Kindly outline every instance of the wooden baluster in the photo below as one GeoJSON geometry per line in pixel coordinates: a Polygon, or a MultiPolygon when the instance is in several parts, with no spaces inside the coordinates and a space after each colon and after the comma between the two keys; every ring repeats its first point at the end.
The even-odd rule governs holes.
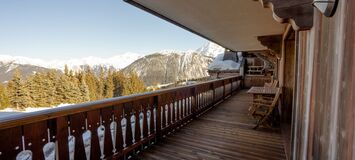
{"type": "Polygon", "coordinates": [[[131,133],[132,137],[132,145],[136,143],[138,138],[138,133],[137,135],[138,129],[137,131],[137,126],[139,126],[139,121],[138,123],[137,117],[136,115],[138,111],[134,110],[133,111],[132,113],[131,111],[130,120],[131,133]]]}
{"type": "Polygon", "coordinates": [[[45,144],[42,149],[45,159],[50,160],[54,160],[56,157],[58,153],[57,152],[56,145],[55,143],[57,138],[56,135],[56,119],[50,119],[52,120],[47,120],[47,137],[48,143],[45,144]]]}
{"type": "Polygon", "coordinates": [[[223,79],[222,83],[223,81],[222,85],[223,84],[222,88],[223,86],[223,90],[222,99],[225,99],[226,94],[225,91],[226,91],[225,86],[225,81],[223,79]]]}
{"type": "Polygon", "coordinates": [[[106,132],[105,130],[104,148],[104,155],[106,155],[106,157],[110,157],[113,155],[114,151],[113,149],[115,148],[115,152],[117,152],[116,147],[115,145],[113,148],[113,139],[114,137],[115,144],[116,142],[117,136],[117,132],[118,124],[115,120],[113,114],[114,116],[114,112],[113,107],[108,107],[101,109],[102,124],[105,128],[106,132]],[[112,137],[112,133],[116,134],[112,137]],[[115,123],[112,123],[113,122],[115,123]]]}
{"type": "Polygon", "coordinates": [[[178,120],[177,116],[178,118],[178,109],[177,102],[175,99],[174,104],[174,118],[176,123],[178,120]]]}
{"type": "Polygon", "coordinates": [[[169,107],[170,105],[169,111],[170,109],[170,113],[169,116],[171,125],[174,124],[174,112],[173,114],[174,110],[173,102],[170,102],[169,107]]]}
{"type": "Polygon", "coordinates": [[[193,97],[193,101],[192,112],[194,119],[196,117],[196,113],[197,101],[197,96],[196,87],[195,87],[193,88],[192,88],[190,92],[192,92],[193,97]]]}
{"type": "Polygon", "coordinates": [[[155,130],[156,138],[155,140],[157,141],[161,136],[161,131],[162,121],[161,121],[163,117],[162,118],[161,112],[162,114],[161,105],[162,101],[161,96],[155,96],[153,100],[153,104],[155,108],[156,112],[154,115],[156,116],[155,123],[155,128],[154,126],[155,130]]]}
{"type": "Polygon", "coordinates": [[[166,107],[162,106],[158,108],[160,108],[160,118],[161,116],[160,121],[160,127],[161,125],[160,129],[162,130],[163,129],[165,125],[165,120],[164,122],[165,118],[164,119],[165,115],[165,108],[166,107]]]}
{"type": "Polygon", "coordinates": [[[122,151],[123,147],[123,136],[121,122],[124,117],[125,112],[124,111],[124,106],[121,104],[117,105],[116,104],[113,108],[113,119],[117,124],[116,142],[116,153],[122,151]]]}
{"type": "Polygon", "coordinates": [[[192,98],[193,98],[190,94],[189,101],[189,106],[188,111],[188,115],[191,115],[192,113],[192,98]]]}
{"type": "Polygon", "coordinates": [[[180,100],[181,110],[182,117],[185,118],[186,116],[186,106],[185,108],[183,97],[180,97],[183,99],[180,100]]]}
{"type": "Polygon", "coordinates": [[[154,124],[152,126],[152,119],[153,115],[152,112],[152,108],[148,107],[147,110],[146,115],[147,129],[146,127],[147,131],[147,136],[150,136],[152,132],[152,127],[154,124]]]}
{"type": "Polygon", "coordinates": [[[91,153],[90,155],[91,159],[100,159],[101,155],[100,151],[100,147],[97,129],[101,126],[100,121],[100,110],[94,110],[87,112],[87,130],[90,130],[91,132],[91,153]]]}
{"type": "Polygon", "coordinates": [[[22,151],[21,146],[22,148],[22,139],[21,141],[22,133],[22,128],[21,126],[17,126],[17,127],[2,129],[4,130],[0,130],[0,142],[3,144],[7,144],[5,145],[0,145],[0,159],[5,159],[3,160],[10,159],[15,159],[18,153],[22,151]]]}
{"type": "Polygon", "coordinates": [[[126,146],[128,147],[132,145],[132,140],[133,142],[132,138],[133,138],[132,132],[131,121],[131,117],[133,114],[133,106],[132,102],[130,102],[122,104],[124,105],[124,109],[125,117],[127,121],[126,134],[126,146]]]}
{"type": "Polygon", "coordinates": [[[166,128],[169,124],[168,125],[169,121],[169,116],[168,118],[169,109],[168,104],[165,104],[164,111],[165,116],[164,121],[165,119],[165,126],[166,128]]]}
{"type": "MultiPolygon", "coordinates": [[[[184,118],[183,113],[183,111],[181,99],[179,99],[178,103],[179,109],[179,118],[180,120],[184,118]]],[[[182,97],[178,97],[180,98],[182,97]]]]}
{"type": "Polygon", "coordinates": [[[26,150],[30,150],[31,151],[33,155],[32,159],[40,160],[44,159],[44,155],[42,149],[45,144],[48,143],[47,122],[48,121],[42,121],[38,122],[30,124],[23,126],[23,133],[25,144],[25,146],[26,150]]]}
{"type": "Polygon", "coordinates": [[[70,127],[72,135],[75,137],[75,150],[74,159],[82,159],[86,156],[85,153],[84,146],[82,138],[82,135],[85,130],[85,125],[86,113],[77,113],[79,114],[72,115],[69,117],[70,123],[70,127]]]}
{"type": "MultiPolygon", "coordinates": [[[[56,128],[57,126],[56,133],[56,138],[58,142],[58,151],[57,156],[58,154],[59,159],[67,160],[70,159],[69,155],[69,143],[68,141],[69,139],[69,134],[73,134],[71,132],[70,126],[67,126],[71,124],[70,123],[67,116],[62,116],[64,117],[60,117],[56,118],[56,128]]],[[[73,150],[75,154],[75,144],[74,142],[73,150]]],[[[73,139],[71,139],[75,142],[75,138],[73,139]]],[[[71,136],[70,138],[72,138],[75,136],[71,136]]],[[[73,156],[71,160],[75,158],[73,156]]]]}
{"type": "Polygon", "coordinates": [[[212,87],[213,91],[212,89],[213,92],[212,97],[214,105],[216,102],[216,87],[215,83],[212,83],[212,87]]]}

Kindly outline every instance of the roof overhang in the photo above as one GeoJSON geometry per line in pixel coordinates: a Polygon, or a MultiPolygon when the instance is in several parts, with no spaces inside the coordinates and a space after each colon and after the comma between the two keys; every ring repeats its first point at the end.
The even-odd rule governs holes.
{"type": "MultiPolygon", "coordinates": [[[[151,1],[143,0],[125,0],[125,1],[179,26],[225,47],[235,51],[246,51],[263,50],[267,48],[258,41],[258,37],[263,36],[278,35],[283,34],[287,26],[278,22],[273,18],[278,18],[281,22],[286,22],[284,18],[277,17],[273,11],[278,9],[277,6],[273,6],[271,0],[267,2],[251,0],[155,0],[151,1]],[[264,8],[269,6],[273,9],[264,8]]],[[[301,0],[289,0],[297,2],[301,0]]]]}

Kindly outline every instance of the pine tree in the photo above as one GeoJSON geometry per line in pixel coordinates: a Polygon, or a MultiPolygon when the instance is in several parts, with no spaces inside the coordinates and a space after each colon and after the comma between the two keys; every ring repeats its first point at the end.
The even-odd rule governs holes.
{"type": "Polygon", "coordinates": [[[40,107],[40,99],[41,95],[40,94],[44,93],[41,90],[41,85],[42,85],[39,79],[39,75],[37,72],[36,74],[29,76],[25,82],[24,83],[25,87],[27,88],[30,100],[30,106],[36,107],[40,107]]]}
{"type": "Polygon", "coordinates": [[[104,83],[105,79],[105,73],[103,67],[100,67],[100,69],[98,77],[96,83],[97,89],[96,91],[97,95],[97,99],[103,99],[104,97],[104,89],[105,85],[104,87],[105,83],[104,85],[105,81],[104,83]]]}
{"type": "Polygon", "coordinates": [[[58,81],[58,74],[56,70],[51,70],[46,73],[46,78],[44,82],[44,84],[46,87],[46,104],[48,104],[48,106],[54,106],[59,104],[58,100],[56,98],[56,88],[58,81]]]}
{"type": "Polygon", "coordinates": [[[112,98],[114,95],[114,87],[113,78],[113,74],[111,70],[109,70],[107,74],[107,76],[105,80],[104,87],[104,98],[112,98]]]}
{"type": "Polygon", "coordinates": [[[15,74],[14,72],[13,78],[9,81],[8,85],[9,99],[12,106],[12,107],[16,107],[18,109],[23,109],[27,107],[31,104],[31,100],[28,94],[28,90],[27,89],[23,83],[21,78],[21,74],[20,70],[16,69],[15,74]]]}
{"type": "Polygon", "coordinates": [[[69,73],[69,76],[65,75],[61,75],[57,84],[56,92],[57,94],[57,98],[59,103],[79,103],[81,100],[80,95],[81,95],[79,86],[79,82],[77,78],[75,76],[71,76],[69,73]]]}
{"type": "Polygon", "coordinates": [[[64,69],[64,74],[67,76],[69,76],[69,70],[67,64],[65,64],[64,69]]]}
{"type": "Polygon", "coordinates": [[[114,92],[114,97],[122,96],[123,94],[124,86],[126,79],[125,75],[121,71],[117,71],[113,73],[113,79],[114,89],[113,94],[114,92]]]}
{"type": "Polygon", "coordinates": [[[0,109],[3,109],[10,106],[9,98],[8,95],[6,87],[2,84],[0,82],[0,109]]]}
{"type": "Polygon", "coordinates": [[[72,71],[70,71],[70,76],[68,77],[69,81],[68,83],[69,89],[66,93],[69,99],[68,103],[77,103],[81,102],[81,92],[79,86],[79,80],[78,78],[74,76],[72,71]]]}
{"type": "Polygon", "coordinates": [[[90,100],[97,100],[98,98],[97,93],[97,89],[96,91],[97,87],[96,85],[97,83],[97,78],[96,78],[94,73],[92,71],[90,67],[88,67],[85,71],[85,81],[88,86],[90,98],[90,100]]]}
{"type": "Polygon", "coordinates": [[[143,81],[140,79],[136,73],[133,72],[129,74],[128,82],[127,79],[124,84],[124,88],[122,94],[123,95],[128,95],[132,94],[141,93],[146,91],[146,88],[143,81]]]}
{"type": "Polygon", "coordinates": [[[80,95],[81,101],[79,102],[86,102],[90,101],[90,97],[89,88],[85,81],[85,74],[80,74],[80,84],[79,86],[81,95],[80,93],[80,95]]]}

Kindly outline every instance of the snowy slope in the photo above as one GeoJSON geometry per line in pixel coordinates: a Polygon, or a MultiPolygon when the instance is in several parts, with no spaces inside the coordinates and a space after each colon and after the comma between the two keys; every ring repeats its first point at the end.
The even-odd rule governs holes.
{"type": "Polygon", "coordinates": [[[208,64],[212,62],[213,58],[201,54],[195,53],[177,53],[165,54],[158,53],[154,54],[151,54],[137,60],[130,65],[123,69],[124,73],[136,72],[143,80],[147,86],[154,85],[173,83],[178,81],[200,78],[208,76],[207,68],[208,64]]]}
{"type": "MultiPolygon", "coordinates": [[[[25,57],[21,56],[0,55],[0,60],[4,65],[9,63],[13,64],[26,65],[31,65],[46,68],[63,70],[65,65],[68,65],[68,68],[74,70],[78,70],[82,69],[82,66],[89,66],[93,67],[98,66],[102,66],[108,68],[112,67],[116,69],[121,69],[127,66],[136,60],[146,55],[134,53],[126,53],[107,58],[93,57],[93,56],[81,58],[76,58],[65,60],[48,60],[50,61],[34,58],[25,57]]],[[[201,47],[196,50],[181,51],[173,50],[165,50],[156,52],[154,53],[167,54],[184,54],[189,53],[187,54],[198,53],[207,56],[211,57],[215,57],[219,54],[224,53],[224,48],[212,42],[208,42],[208,43],[201,47]]]]}
{"type": "MultiPolygon", "coordinates": [[[[140,59],[139,65],[134,65],[129,67],[131,71],[133,70],[140,73],[141,79],[145,77],[149,70],[156,68],[154,67],[150,69],[149,66],[155,66],[149,62],[146,61],[148,68],[141,63],[141,59],[146,59],[150,54],[145,55],[134,53],[126,53],[107,58],[93,57],[75,58],[64,60],[45,60],[20,56],[0,55],[0,82],[8,81],[12,76],[12,75],[17,67],[23,72],[24,76],[27,76],[37,72],[45,71],[51,69],[64,70],[64,66],[67,65],[69,69],[77,71],[84,69],[89,65],[94,71],[99,71],[100,66],[105,68],[103,69],[123,69],[140,59]]],[[[153,75],[160,77],[164,74],[165,80],[161,79],[157,80],[153,77],[151,80],[147,80],[149,84],[154,83],[173,82],[177,80],[192,79],[208,76],[207,71],[207,67],[214,57],[224,52],[224,48],[216,44],[210,42],[195,50],[180,51],[174,50],[166,50],[154,52],[150,55],[157,54],[161,56],[153,56],[152,61],[164,61],[166,66],[171,60],[174,65],[167,66],[167,73],[159,70],[162,68],[157,68],[158,71],[153,75]]],[[[159,66],[164,68],[165,65],[159,66]]]]}
{"type": "Polygon", "coordinates": [[[225,49],[225,48],[222,47],[217,44],[216,44],[212,42],[208,42],[208,43],[201,47],[196,50],[195,52],[198,53],[211,57],[215,57],[220,54],[224,53],[225,49]]]}
{"type": "Polygon", "coordinates": [[[10,64],[30,65],[42,67],[46,68],[57,69],[63,70],[65,65],[67,65],[69,69],[75,70],[79,70],[82,69],[82,66],[89,66],[93,67],[98,66],[102,66],[108,68],[113,67],[116,69],[121,69],[127,66],[136,60],[142,57],[142,55],[134,53],[124,53],[126,54],[117,55],[109,58],[89,57],[64,60],[53,60],[47,61],[39,59],[19,56],[0,55],[0,60],[3,64],[7,64],[12,63],[10,64]]]}

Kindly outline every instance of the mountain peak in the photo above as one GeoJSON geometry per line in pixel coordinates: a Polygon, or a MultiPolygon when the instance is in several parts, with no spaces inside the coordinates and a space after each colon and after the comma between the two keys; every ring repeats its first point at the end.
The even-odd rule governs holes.
{"type": "Polygon", "coordinates": [[[219,54],[224,53],[225,50],[226,49],[221,46],[217,44],[212,42],[209,42],[207,43],[203,46],[197,49],[196,52],[210,57],[215,57],[219,54]]]}

